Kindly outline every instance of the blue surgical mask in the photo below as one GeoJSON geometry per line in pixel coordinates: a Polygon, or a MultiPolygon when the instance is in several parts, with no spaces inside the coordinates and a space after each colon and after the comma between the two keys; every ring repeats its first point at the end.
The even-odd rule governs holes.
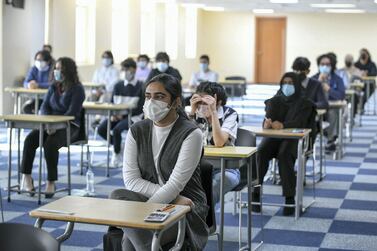
{"type": "Polygon", "coordinates": [[[207,63],[200,63],[199,67],[200,65],[200,70],[204,72],[208,70],[208,68],[209,68],[207,63]]]}
{"type": "Polygon", "coordinates": [[[57,81],[62,81],[62,77],[61,70],[54,70],[53,74],[54,72],[54,79],[57,81]]]}
{"type": "Polygon", "coordinates": [[[163,62],[157,62],[156,65],[157,69],[161,72],[164,72],[168,69],[169,65],[167,63],[163,62]]]}
{"type": "Polygon", "coordinates": [[[138,67],[142,69],[145,69],[147,65],[147,62],[145,61],[139,61],[137,64],[138,67]]]}
{"type": "Polygon", "coordinates": [[[109,58],[102,58],[102,65],[106,67],[110,66],[112,62],[113,61],[109,58]]]}
{"type": "Polygon", "coordinates": [[[281,90],[286,97],[288,97],[294,94],[295,92],[295,87],[293,85],[287,84],[283,84],[281,88],[281,90]]]}
{"type": "Polygon", "coordinates": [[[329,74],[331,71],[331,67],[326,65],[320,65],[319,68],[319,72],[323,74],[329,74]]]}

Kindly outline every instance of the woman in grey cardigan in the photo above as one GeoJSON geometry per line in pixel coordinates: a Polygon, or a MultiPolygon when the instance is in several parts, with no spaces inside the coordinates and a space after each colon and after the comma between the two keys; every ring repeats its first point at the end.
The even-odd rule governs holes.
{"type": "MultiPolygon", "coordinates": [[[[183,250],[202,250],[207,242],[208,230],[205,220],[208,211],[205,193],[201,183],[199,166],[202,150],[202,134],[195,124],[189,120],[181,107],[181,98],[182,88],[177,79],[167,74],[162,74],[153,78],[146,84],[145,95],[145,102],[143,108],[146,119],[134,124],[129,131],[127,136],[124,155],[123,177],[126,189],[115,190],[110,198],[129,200],[143,201],[157,203],[171,203],[191,206],[191,211],[187,216],[186,236],[183,250]]],[[[152,239],[152,231],[124,228],[124,234],[122,244],[123,250],[150,250],[152,239]]],[[[175,226],[163,233],[161,241],[162,245],[172,242],[176,239],[177,230],[175,226]]]]}

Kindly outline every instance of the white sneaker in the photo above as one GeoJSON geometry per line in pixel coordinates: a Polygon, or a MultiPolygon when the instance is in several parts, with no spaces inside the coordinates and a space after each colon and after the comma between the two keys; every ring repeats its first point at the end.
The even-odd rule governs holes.
{"type": "Polygon", "coordinates": [[[121,167],[122,165],[122,155],[121,153],[115,154],[117,153],[113,152],[111,160],[111,167],[116,168],[121,167]]]}

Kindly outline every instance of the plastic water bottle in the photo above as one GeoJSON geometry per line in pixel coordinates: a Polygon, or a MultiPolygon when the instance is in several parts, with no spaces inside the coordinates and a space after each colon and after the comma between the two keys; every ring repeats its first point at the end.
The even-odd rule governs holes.
{"type": "Polygon", "coordinates": [[[91,168],[90,167],[87,171],[86,176],[86,189],[88,193],[94,193],[94,174],[91,168]]]}

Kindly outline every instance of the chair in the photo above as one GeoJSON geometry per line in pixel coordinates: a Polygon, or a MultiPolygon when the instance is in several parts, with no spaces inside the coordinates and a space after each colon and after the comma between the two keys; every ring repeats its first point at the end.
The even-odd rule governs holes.
{"type": "MultiPolygon", "coordinates": [[[[241,192],[248,184],[247,177],[247,171],[248,165],[245,164],[240,167],[240,183],[231,191],[234,192],[234,200],[233,215],[237,214],[236,213],[237,205],[239,210],[239,248],[241,248],[242,232],[241,234],[242,212],[242,208],[247,208],[247,203],[243,202],[242,203],[241,192]]],[[[238,128],[237,133],[237,139],[235,143],[236,146],[252,146],[254,141],[254,135],[249,131],[244,129],[238,128]]],[[[260,186],[258,177],[259,176],[257,172],[256,179],[252,183],[252,188],[260,186]]],[[[256,165],[254,157],[253,159],[253,165],[256,165]]],[[[263,221],[262,223],[262,232],[263,230],[263,221]]],[[[263,218],[263,215],[262,209],[261,214],[263,218]]]]}
{"type": "Polygon", "coordinates": [[[70,144],[73,145],[81,146],[80,166],[80,175],[84,174],[83,173],[83,167],[84,163],[83,159],[84,151],[84,145],[88,146],[87,147],[87,158],[88,168],[90,164],[89,159],[89,149],[87,131],[85,117],[86,115],[85,110],[83,107],[80,114],[80,126],[78,135],[76,139],[74,139],[73,143],[70,144]]]}
{"type": "Polygon", "coordinates": [[[1,250],[8,251],[16,250],[19,251],[60,251],[60,245],[58,241],[46,232],[38,228],[28,225],[16,223],[0,223],[0,242],[1,250]]]}
{"type": "MultiPolygon", "coordinates": [[[[224,78],[227,81],[241,81],[244,83],[241,85],[237,85],[237,87],[232,87],[230,94],[227,89],[229,88],[225,88],[226,92],[227,92],[228,96],[233,97],[241,97],[242,101],[244,100],[244,95],[246,95],[247,86],[247,82],[245,77],[241,76],[229,76],[224,78]]],[[[243,114],[242,112],[241,117],[242,122],[244,122],[244,112],[243,114]]],[[[241,102],[241,106],[243,110],[244,108],[244,102],[241,102]]]]}

